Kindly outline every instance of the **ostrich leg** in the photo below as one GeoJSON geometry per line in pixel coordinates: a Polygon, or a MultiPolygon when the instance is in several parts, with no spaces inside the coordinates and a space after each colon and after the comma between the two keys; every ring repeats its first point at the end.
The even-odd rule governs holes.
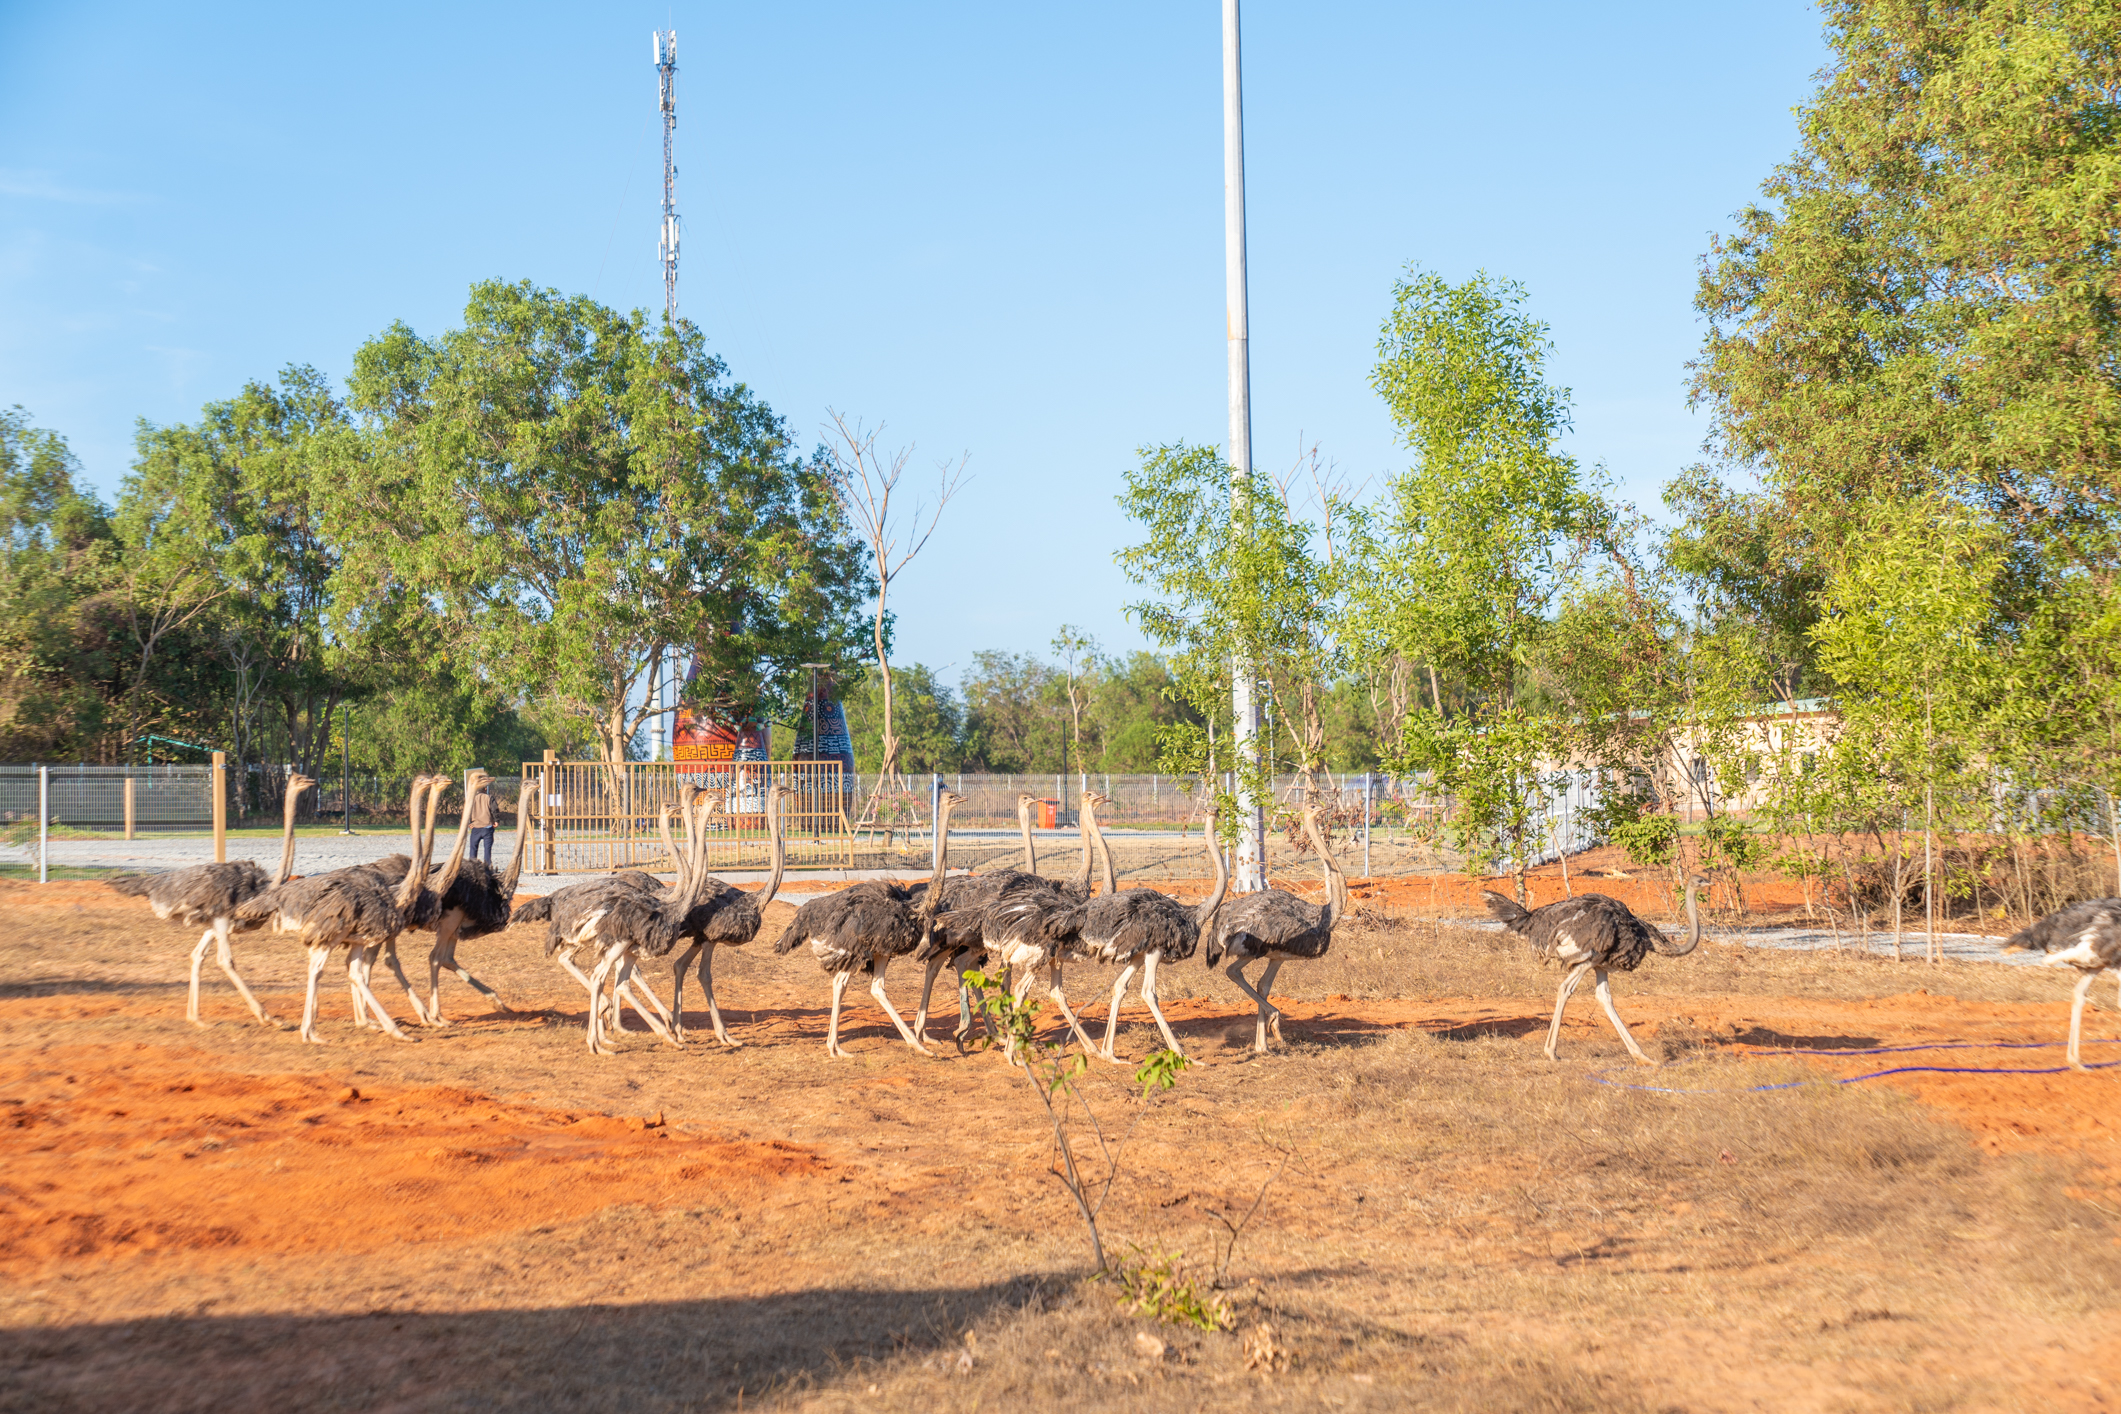
{"type": "Polygon", "coordinates": [[[970,1035],[975,1020],[991,1042],[994,1036],[994,1030],[987,1010],[984,992],[967,981],[966,976],[968,958],[960,957],[954,967],[958,986],[959,1023],[953,1037],[962,1038],[970,1035]],[[970,999],[976,995],[981,1005],[975,1013],[970,999]]]}
{"type": "Polygon", "coordinates": [[[2067,1051],[2067,1061],[2070,1068],[2078,1070],[2088,1069],[2081,1061],[2081,1030],[2082,1016],[2089,991],[2098,976],[2097,972],[2086,972],[2074,991],[2067,1051]]]}
{"type": "MultiPolygon", "coordinates": [[[[925,1038],[933,987],[941,971],[950,959],[940,951],[927,959],[920,998],[913,1027],[916,1034],[925,1038]]],[[[962,1009],[962,982],[960,992],[962,1009]]]]}
{"type": "Polygon", "coordinates": [[[1259,983],[1259,995],[1266,1012],[1266,1021],[1273,1040],[1277,1042],[1282,1042],[1281,1027],[1282,1013],[1271,1004],[1271,991],[1279,969],[1285,959],[1276,957],[1270,959],[1259,983]]]}
{"type": "Polygon", "coordinates": [[[330,951],[328,947],[311,946],[309,950],[304,1011],[300,1034],[305,1043],[324,1044],[315,1027],[318,1004],[318,987],[321,974],[329,959],[330,951]]]}
{"type": "Polygon", "coordinates": [[[716,944],[709,943],[704,945],[698,972],[699,982],[706,999],[712,1028],[718,1041],[727,1048],[739,1048],[743,1043],[730,1039],[718,1007],[712,972],[716,944]]]}
{"type": "Polygon", "coordinates": [[[1146,958],[1141,989],[1141,995],[1151,1012],[1168,1048],[1183,1059],[1184,1053],[1160,1008],[1155,988],[1155,982],[1160,955],[1152,950],[1146,958]]]}
{"type": "MultiPolygon", "coordinates": [[[[703,952],[703,944],[695,942],[674,961],[673,968],[673,994],[670,1010],[673,1032],[681,1037],[685,1034],[682,1021],[683,995],[686,979],[693,963],[703,952]]],[[[711,965],[711,950],[705,953],[709,961],[702,966],[703,976],[711,965]]],[[[709,990],[710,1008],[712,1010],[712,994],[709,990]]],[[[716,1028],[719,1034],[720,1028],[718,1021],[716,1028]]]]}
{"type": "Polygon", "coordinates": [[[1607,1016],[1633,1058],[1639,1063],[1655,1067],[1658,1063],[1652,1060],[1643,1052],[1618,1014],[1611,997],[1607,969],[1597,968],[1595,990],[1607,1016]]]}
{"type": "Polygon", "coordinates": [[[1062,988],[1062,976],[1060,967],[1055,965],[1048,968],[1049,994],[1067,1021],[1075,1037],[1081,1044],[1085,1052],[1105,1058],[1088,1036],[1076,1014],[1070,1008],[1062,988]]]}
{"type": "Polygon", "coordinates": [[[1117,1019],[1125,990],[1137,970],[1136,964],[1129,962],[1120,974],[1115,983],[1109,1004],[1102,1051],[1103,1058],[1109,1061],[1116,1061],[1115,1046],[1117,1019]]]}
{"type": "Polygon", "coordinates": [[[616,1016],[618,1009],[617,999],[622,993],[654,1033],[671,1044],[682,1049],[685,1043],[681,1036],[673,1032],[668,1025],[669,1014],[664,1012],[659,998],[637,967],[631,952],[623,954],[616,972],[613,985],[613,1011],[616,1016]],[[649,1007],[645,1009],[639,1004],[641,996],[647,999],[649,1007]]]}
{"type": "Polygon", "coordinates": [[[495,1010],[503,1014],[513,1014],[513,1010],[504,1003],[497,992],[456,961],[454,951],[457,941],[456,915],[452,913],[444,917],[437,925],[437,939],[429,954],[430,976],[430,992],[427,1005],[428,1025],[445,1026],[450,1024],[439,1005],[439,978],[444,971],[452,972],[461,980],[488,999],[495,1010]]]}
{"type": "MultiPolygon", "coordinates": [[[[378,1027],[399,1041],[410,1041],[414,1039],[403,1031],[374,994],[369,979],[377,951],[390,951],[390,945],[386,944],[381,948],[353,947],[348,964],[348,976],[360,1002],[364,1001],[376,1019],[378,1027]]],[[[413,995],[416,1009],[420,1006],[416,994],[412,993],[408,983],[408,994],[413,995]]]]}
{"type": "Polygon", "coordinates": [[[242,996],[257,1020],[268,1026],[278,1026],[264,1009],[233,966],[229,931],[230,923],[226,918],[217,920],[214,926],[217,964],[242,996]]]}
{"type": "Polygon", "coordinates": [[[884,990],[884,984],[889,965],[890,958],[879,958],[876,963],[869,992],[890,1018],[908,1045],[918,1053],[926,1056],[931,1054],[890,1001],[884,990]]]}
{"type": "MultiPolygon", "coordinates": [[[[423,1024],[430,1024],[425,1001],[414,988],[400,962],[395,939],[382,947],[382,956],[405,992],[415,1012],[417,1020],[423,1024]]],[[[371,951],[369,965],[372,970],[374,955],[371,951]]]]}
{"type": "Polygon", "coordinates": [[[1585,974],[1591,970],[1591,964],[1577,964],[1564,980],[1558,992],[1556,1005],[1544,1051],[1545,1057],[1551,1061],[1556,1059],[1559,1034],[1567,1002],[1585,974]]]}
{"type": "Polygon", "coordinates": [[[1226,974],[1240,989],[1243,993],[1254,1001],[1258,1014],[1256,1027],[1255,1052],[1259,1054],[1267,1053],[1266,1015],[1269,1008],[1266,999],[1243,975],[1243,969],[1252,959],[1247,958],[1232,961],[1224,970],[1226,974]]]}
{"type": "Polygon", "coordinates": [[[199,1015],[200,974],[206,952],[214,937],[214,931],[210,927],[204,931],[191,956],[190,987],[186,1018],[193,1024],[202,1028],[208,1026],[199,1015]]]}
{"type": "MultiPolygon", "coordinates": [[[[1036,974],[1027,966],[1020,977],[1016,978],[1010,990],[1013,1007],[1020,1009],[1036,974]]],[[[1003,1037],[1005,1060],[1012,1065],[1016,1064],[1016,1046],[1015,1033],[1013,1029],[1003,1037]]]]}
{"type": "Polygon", "coordinates": [[[827,1042],[828,1055],[834,1058],[847,1058],[847,1053],[838,1044],[838,1032],[844,994],[851,980],[851,971],[842,970],[833,974],[832,1003],[827,1042]]]}

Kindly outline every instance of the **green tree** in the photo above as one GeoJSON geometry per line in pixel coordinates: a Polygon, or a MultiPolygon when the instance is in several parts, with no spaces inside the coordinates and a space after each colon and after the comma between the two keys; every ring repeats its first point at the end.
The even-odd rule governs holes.
{"type": "Polygon", "coordinates": [[[354,603],[400,584],[447,607],[459,648],[506,697],[532,699],[581,723],[608,761],[624,760],[650,709],[639,686],[653,664],[674,648],[698,659],[687,703],[725,718],[793,717],[801,661],[845,662],[869,628],[859,609],[867,587],[860,546],[849,536],[823,458],[799,458],[783,423],[706,351],[700,331],[684,320],[652,329],[645,314],[621,315],[590,300],[520,283],[475,284],[462,327],[428,340],[397,324],[357,351],[349,401],[365,421],[341,468],[330,523],[347,548],[343,578],[354,603]]]}
{"type": "Polygon", "coordinates": [[[113,707],[120,692],[124,647],[108,590],[116,580],[118,550],[104,507],[77,487],[78,464],[61,435],[33,427],[24,408],[0,410],[0,757],[13,760],[89,757],[110,762],[123,745],[113,707]]]}
{"type": "Polygon", "coordinates": [[[2117,251],[2110,212],[2121,167],[2114,94],[2121,81],[2121,38],[2106,7],[2078,3],[1916,6],[1879,0],[1833,0],[1824,6],[1833,61],[1813,99],[1799,110],[1801,145],[1705,261],[1698,302],[1711,325],[1696,372],[1695,397],[1711,409],[1721,449],[1735,462],[1762,467],[1786,502],[1791,532],[1835,543],[1856,530],[1873,502],[1933,490],[1987,510],[2024,542],[2078,563],[2106,563],[2121,502],[2121,388],[2112,375],[2121,329],[2111,315],[2117,251]]]}
{"type": "Polygon", "coordinates": [[[973,654],[972,666],[963,677],[967,756],[981,770],[1009,774],[1060,771],[1061,744],[1066,724],[1058,671],[1032,655],[982,649],[973,654]]]}
{"type": "Polygon", "coordinates": [[[1570,573],[1572,542],[1603,530],[1610,516],[1583,487],[1576,463],[1558,444],[1569,425],[1568,392],[1546,382],[1547,329],[1526,312],[1523,287],[1481,273],[1459,286],[1416,268],[1396,284],[1372,379],[1415,463],[1391,483],[1373,520],[1363,527],[1351,606],[1354,635],[1371,646],[1371,660],[1388,651],[1429,666],[1464,690],[1460,710],[1446,714],[1439,690],[1430,704],[1414,708],[1393,766],[1404,774],[1423,773],[1452,800],[1450,826],[1455,844],[1477,863],[1510,860],[1523,898],[1525,869],[1544,836],[1547,786],[1541,769],[1563,737],[1564,719],[1519,691],[1570,573]]]}
{"type": "MultiPolygon", "coordinates": [[[[964,771],[964,712],[957,694],[930,668],[919,663],[893,668],[894,727],[902,770],[911,773],[964,771]]],[[[883,759],[883,690],[881,673],[871,668],[850,685],[842,699],[857,762],[875,763],[883,759]]]]}
{"type": "MultiPolygon", "coordinates": [[[[1882,803],[1924,820],[1925,898],[1934,903],[1934,830],[1937,804],[1974,803],[1981,793],[1959,775],[1971,757],[1995,665],[1988,648],[1994,632],[1995,583],[2003,571],[2003,546],[1984,516],[1955,503],[1921,498],[1871,505],[1842,562],[1834,567],[1821,598],[1822,614],[1812,633],[1824,668],[1841,686],[1842,737],[1865,756],[1871,774],[1890,787],[1882,803]]],[[[1896,940],[1900,931],[1906,862],[1902,831],[1893,831],[1890,868],[1896,940]]]]}
{"type": "MultiPolygon", "coordinates": [[[[1309,776],[1322,766],[1323,695],[1342,661],[1336,627],[1345,587],[1345,563],[1312,524],[1295,516],[1287,490],[1256,472],[1233,495],[1231,471],[1214,449],[1177,444],[1143,451],[1141,466],[1127,472],[1120,503],[1145,537],[1116,556],[1128,578],[1157,596],[1128,604],[1128,611],[1152,640],[1172,651],[1167,660],[1178,692],[1194,712],[1164,732],[1164,770],[1209,775],[1228,765],[1251,774],[1272,773],[1273,740],[1266,741],[1267,762],[1210,761],[1204,725],[1212,723],[1228,742],[1231,663],[1242,660],[1271,685],[1275,702],[1296,705],[1298,768],[1309,776]]],[[[1272,794],[1261,780],[1256,799],[1272,794]]],[[[1328,514],[1343,505],[1332,498],[1328,514]]]]}
{"type": "Polygon", "coordinates": [[[291,366],[274,385],[251,382],[230,400],[208,404],[195,424],[140,428],[137,459],[121,493],[120,516],[151,522],[157,542],[181,541],[186,560],[208,565],[225,592],[217,604],[211,639],[225,671],[223,699],[227,712],[219,739],[228,743],[239,765],[260,759],[262,717],[268,704],[274,709],[273,755],[314,776],[335,741],[332,716],[350,689],[348,664],[362,662],[361,644],[342,641],[330,621],[339,555],[323,532],[319,488],[328,486],[347,426],[342,410],[320,373],[291,366]]]}
{"type": "MultiPolygon", "coordinates": [[[[1051,642],[1051,646],[1060,659],[1062,678],[1070,720],[1068,741],[1072,742],[1074,770],[1087,772],[1089,764],[1082,747],[1082,727],[1083,711],[1093,692],[1101,661],[1096,637],[1072,625],[1062,625],[1051,642]]],[[[1067,772],[1069,757],[1064,749],[1062,771],[1067,772]]]]}

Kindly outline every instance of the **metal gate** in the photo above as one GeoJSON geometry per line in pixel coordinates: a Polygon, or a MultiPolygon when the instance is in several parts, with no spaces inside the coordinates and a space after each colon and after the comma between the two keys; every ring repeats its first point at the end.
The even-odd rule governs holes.
{"type": "MultiPolygon", "coordinates": [[[[720,808],[708,821],[706,848],[708,870],[764,869],[770,861],[764,813],[766,787],[776,782],[791,792],[782,812],[788,866],[845,868],[852,864],[853,843],[843,767],[837,762],[608,763],[547,761],[522,764],[523,793],[534,803],[536,832],[526,870],[536,874],[602,872],[633,868],[665,872],[673,868],[657,827],[663,804],[677,805],[680,786],[691,783],[715,797],[720,808]]],[[[673,836],[682,848],[682,826],[673,823],[673,836]]]]}

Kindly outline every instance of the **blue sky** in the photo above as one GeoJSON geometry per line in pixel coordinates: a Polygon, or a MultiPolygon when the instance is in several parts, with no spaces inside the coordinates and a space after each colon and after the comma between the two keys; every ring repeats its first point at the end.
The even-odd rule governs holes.
{"type": "MultiPolygon", "coordinates": [[[[900,656],[955,670],[980,647],[1040,652],[1063,621],[1086,626],[1113,650],[1141,646],[1111,554],[1130,534],[1112,499],[1139,445],[1225,439],[1219,4],[1203,0],[1039,7],[991,4],[78,6],[0,0],[0,398],[65,434],[106,496],[127,470],[135,418],[172,423],[293,361],[342,376],[357,345],[399,318],[428,333],[453,325],[474,279],[523,278],[625,307],[661,305],[655,243],[661,175],[650,30],[679,30],[682,303],[736,373],[809,437],[832,408],[884,426],[921,466],[969,452],[971,480],[898,590],[900,656]]],[[[1792,115],[1826,58],[1817,11],[1802,4],[1253,4],[1245,8],[1255,461],[1284,469],[1309,442],[1356,481],[1381,481],[1404,462],[1366,378],[1394,276],[1411,260],[1458,280],[1481,268],[1522,281],[1557,343],[1552,374],[1575,392],[1574,450],[1648,510],[1702,440],[1683,388],[1701,328],[1690,306],[1697,257],[1796,142],[1792,115]]]]}

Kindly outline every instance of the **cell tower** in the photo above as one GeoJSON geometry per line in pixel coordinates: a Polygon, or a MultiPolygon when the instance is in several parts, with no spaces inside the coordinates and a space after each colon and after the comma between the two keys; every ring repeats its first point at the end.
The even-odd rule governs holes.
{"type": "Polygon", "coordinates": [[[676,103],[676,34],[672,31],[654,31],[654,52],[662,120],[663,170],[663,202],[659,251],[666,294],[666,317],[674,322],[677,316],[678,296],[679,224],[676,202],[676,166],[674,160],[674,136],[677,118],[676,103]]]}
{"type": "MultiPolygon", "coordinates": [[[[660,110],[662,117],[663,195],[659,248],[666,302],[666,318],[674,324],[678,308],[679,219],[676,206],[676,167],[674,159],[674,137],[676,122],[676,34],[674,30],[653,32],[653,51],[658,80],[660,110]]],[[[651,671],[648,691],[656,709],[651,718],[651,760],[663,760],[666,722],[678,697],[678,655],[672,652],[659,660],[651,671]]],[[[677,722],[668,722],[674,756],[677,722]]]]}

